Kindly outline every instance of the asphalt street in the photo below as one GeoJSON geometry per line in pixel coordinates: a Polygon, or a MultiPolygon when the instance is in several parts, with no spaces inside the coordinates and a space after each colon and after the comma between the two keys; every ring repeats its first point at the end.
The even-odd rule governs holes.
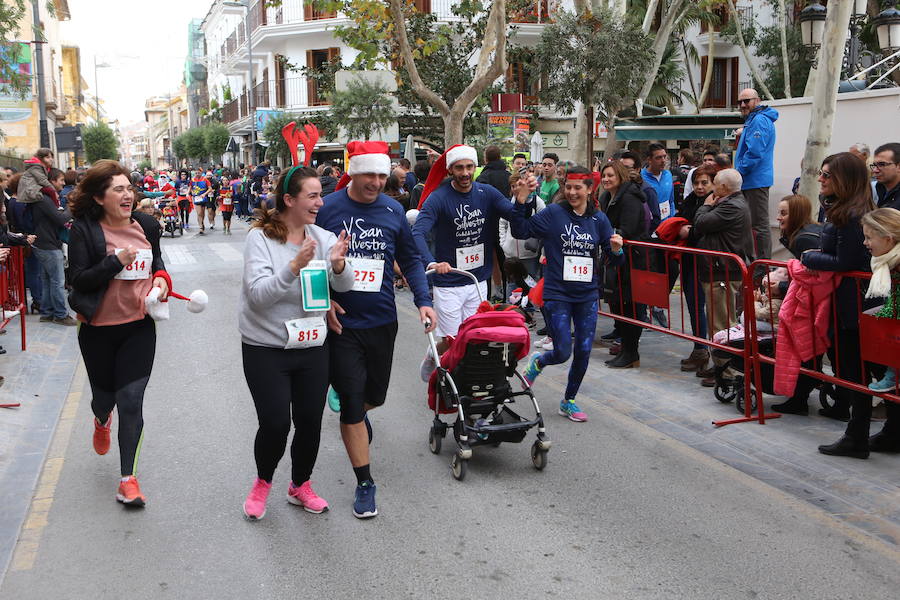
{"type": "Polygon", "coordinates": [[[241,514],[241,504],[255,475],[252,446],[257,421],[242,372],[237,317],[245,226],[236,224],[231,238],[219,231],[162,242],[177,292],[202,288],[211,296],[208,309],[197,315],[173,305],[172,320],[159,324],[156,362],[144,405],[145,435],[138,476],[149,503],[144,510],[129,510],[116,503],[118,450],[99,458],[91,448],[90,394],[82,373],[76,375],[53,446],[60,456],[47,461],[31,514],[0,589],[1,599],[284,598],[289,597],[456,598],[470,596],[512,598],[886,598],[900,590],[900,552],[892,546],[634,419],[593,394],[579,399],[591,420],[574,424],[555,414],[566,371],[550,368],[535,384],[554,444],[545,471],[534,470],[529,454],[531,435],[523,443],[476,449],[465,482],[450,477],[450,439],[439,457],[431,454],[426,443],[431,418],[417,370],[426,344],[407,292],[398,297],[400,324],[388,403],[373,413],[372,472],[378,486],[379,517],[359,522],[351,513],[355,480],[339,436],[337,417],[326,408],[322,444],[313,482],[332,510],[315,516],[287,503],[288,457],[279,465],[265,520],[248,523],[241,514]]]}

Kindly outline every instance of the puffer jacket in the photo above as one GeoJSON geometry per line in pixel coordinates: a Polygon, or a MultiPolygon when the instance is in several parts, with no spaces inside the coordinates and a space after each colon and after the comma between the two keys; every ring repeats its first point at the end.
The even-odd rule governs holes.
{"type": "Polygon", "coordinates": [[[24,162],[29,165],[22,174],[18,187],[17,196],[18,201],[25,204],[32,204],[43,200],[42,188],[50,188],[51,186],[47,176],[48,172],[38,158],[32,158],[24,162]]]}
{"type": "MultiPolygon", "coordinates": [[[[803,253],[800,260],[806,268],[821,271],[835,271],[839,272],[858,271],[870,271],[871,255],[864,245],[864,237],[861,224],[861,216],[851,218],[849,222],[840,228],[833,223],[826,223],[821,234],[821,250],[813,250],[803,253]]],[[[838,323],[841,329],[848,330],[858,329],[859,315],[863,308],[862,295],[865,291],[866,285],[857,286],[857,282],[852,278],[845,278],[837,288],[835,296],[838,323]]]]}
{"type": "Polygon", "coordinates": [[[775,123],[779,116],[778,111],[767,106],[760,106],[748,115],[738,144],[734,166],[741,174],[743,178],[742,190],[770,187],[774,184],[774,150],[776,139],[775,123]]]}
{"type": "Polygon", "coordinates": [[[832,304],[831,295],[842,279],[841,273],[806,269],[797,259],[791,259],[787,266],[791,282],[787,295],[781,305],[778,316],[780,324],[776,345],[774,394],[790,397],[794,394],[801,363],[823,354],[830,344],[829,331],[832,304]]]}

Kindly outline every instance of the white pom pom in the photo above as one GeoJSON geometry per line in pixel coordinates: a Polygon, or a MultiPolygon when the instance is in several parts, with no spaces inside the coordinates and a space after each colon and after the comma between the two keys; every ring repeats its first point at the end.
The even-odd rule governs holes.
{"type": "Polygon", "coordinates": [[[412,227],[415,223],[420,212],[416,209],[411,209],[406,212],[406,217],[409,225],[412,227]]]}
{"type": "Polygon", "coordinates": [[[160,287],[153,287],[145,298],[145,305],[147,313],[156,321],[167,320],[169,319],[169,306],[167,302],[159,302],[160,287]]]}
{"type": "Polygon", "coordinates": [[[187,307],[188,311],[195,313],[199,313],[203,311],[207,305],[209,300],[207,293],[202,290],[195,290],[190,295],[189,303],[187,307]]]}

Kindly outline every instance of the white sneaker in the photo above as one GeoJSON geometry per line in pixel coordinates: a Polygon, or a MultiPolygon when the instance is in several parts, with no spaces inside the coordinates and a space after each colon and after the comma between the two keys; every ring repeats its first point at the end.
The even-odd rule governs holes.
{"type": "Polygon", "coordinates": [[[539,348],[544,348],[546,343],[551,343],[552,345],[552,340],[547,336],[546,336],[541,339],[533,344],[534,347],[539,348]]]}
{"type": "Polygon", "coordinates": [[[544,350],[549,351],[553,351],[554,348],[552,339],[548,338],[546,342],[542,346],[544,350]]]}
{"type": "Polygon", "coordinates": [[[435,359],[432,355],[430,347],[426,352],[426,354],[420,366],[420,376],[423,382],[429,382],[432,373],[438,367],[435,359]]]}

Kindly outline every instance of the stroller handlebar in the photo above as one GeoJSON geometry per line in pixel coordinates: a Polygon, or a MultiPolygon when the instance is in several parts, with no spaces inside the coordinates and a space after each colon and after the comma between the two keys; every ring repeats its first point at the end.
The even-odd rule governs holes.
{"type": "MultiPolygon", "coordinates": [[[[472,283],[476,285],[480,301],[484,301],[486,299],[482,294],[478,279],[471,272],[455,268],[451,268],[448,272],[449,273],[460,275],[467,277],[472,280],[472,283]]],[[[438,273],[434,268],[425,271],[426,276],[438,273]]]]}

